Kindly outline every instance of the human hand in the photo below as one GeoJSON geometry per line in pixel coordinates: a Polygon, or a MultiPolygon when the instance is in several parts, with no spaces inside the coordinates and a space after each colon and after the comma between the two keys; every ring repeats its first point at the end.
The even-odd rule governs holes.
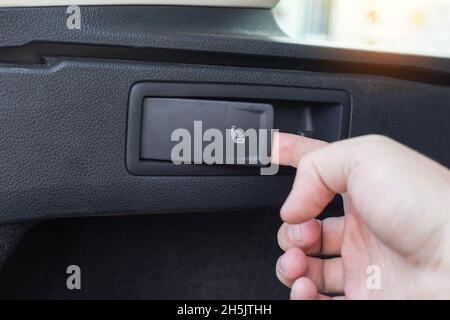
{"type": "Polygon", "coordinates": [[[329,144],[324,142],[288,134],[279,134],[274,144],[274,151],[279,153],[279,164],[297,167],[297,175],[291,192],[281,210],[281,216],[284,222],[278,233],[279,245],[285,252],[277,262],[276,273],[281,282],[291,288],[291,299],[331,299],[327,294],[333,294],[333,299],[409,299],[450,298],[450,170],[418,153],[390,139],[380,136],[366,136],[329,144]],[[330,218],[320,221],[315,219],[336,194],[343,194],[345,216],[337,218],[330,218]],[[371,265],[379,271],[380,287],[372,288],[367,285],[371,265]],[[334,258],[322,259],[323,255],[334,258]]]}

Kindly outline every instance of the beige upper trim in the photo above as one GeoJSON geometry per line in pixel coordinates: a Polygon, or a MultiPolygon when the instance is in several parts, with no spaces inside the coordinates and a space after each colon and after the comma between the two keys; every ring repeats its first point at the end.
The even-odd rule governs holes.
{"type": "Polygon", "coordinates": [[[208,6],[231,7],[244,7],[267,8],[272,8],[277,4],[279,0],[0,0],[0,7],[27,7],[50,6],[62,6],[77,5],[81,6],[86,5],[174,5],[197,6],[208,6]]]}

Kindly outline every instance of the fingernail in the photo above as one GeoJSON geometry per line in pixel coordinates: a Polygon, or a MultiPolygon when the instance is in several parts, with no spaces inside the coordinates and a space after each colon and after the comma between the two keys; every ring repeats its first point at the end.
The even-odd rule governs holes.
{"type": "Polygon", "coordinates": [[[290,300],[297,300],[295,294],[293,290],[291,288],[290,296],[290,300]]]}
{"type": "Polygon", "coordinates": [[[303,239],[302,238],[302,230],[301,225],[290,225],[292,226],[288,226],[288,235],[290,239],[292,242],[301,243],[303,239]]]}
{"type": "Polygon", "coordinates": [[[279,272],[283,274],[287,273],[286,272],[286,265],[285,261],[284,256],[281,256],[278,261],[278,264],[277,264],[279,272]]]}

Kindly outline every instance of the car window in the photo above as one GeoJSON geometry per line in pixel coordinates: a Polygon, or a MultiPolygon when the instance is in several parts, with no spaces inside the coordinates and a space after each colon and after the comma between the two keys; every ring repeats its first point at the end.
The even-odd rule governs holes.
{"type": "Polygon", "coordinates": [[[281,0],[274,10],[275,16],[280,26],[290,37],[305,44],[404,53],[445,57],[450,57],[450,4],[450,0],[307,0],[281,0]]]}

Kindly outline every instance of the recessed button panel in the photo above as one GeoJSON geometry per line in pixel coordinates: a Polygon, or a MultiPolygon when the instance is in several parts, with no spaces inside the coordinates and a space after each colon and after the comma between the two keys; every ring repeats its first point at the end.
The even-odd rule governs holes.
{"type": "MultiPolygon", "coordinates": [[[[287,133],[304,135],[331,142],[346,138],[348,134],[351,101],[349,95],[344,91],[312,88],[232,84],[226,83],[149,82],[135,83],[130,91],[127,130],[126,165],[129,174],[144,176],[221,176],[226,175],[245,176],[262,175],[263,166],[271,168],[272,164],[265,165],[269,159],[271,148],[272,129],[287,133]],[[251,135],[244,134],[252,130],[267,129],[265,138],[258,132],[257,148],[250,141],[251,135]],[[219,132],[223,144],[219,148],[215,143],[215,135],[210,131],[219,132]],[[190,136],[185,145],[180,133],[190,136]],[[214,155],[213,163],[207,159],[207,155],[214,155]],[[226,144],[231,139],[233,145],[231,149],[226,144]],[[183,161],[172,157],[179,155],[183,161]],[[180,151],[180,145],[187,146],[180,151]]],[[[279,175],[295,175],[295,169],[281,166],[275,173],[279,175]]]]}

